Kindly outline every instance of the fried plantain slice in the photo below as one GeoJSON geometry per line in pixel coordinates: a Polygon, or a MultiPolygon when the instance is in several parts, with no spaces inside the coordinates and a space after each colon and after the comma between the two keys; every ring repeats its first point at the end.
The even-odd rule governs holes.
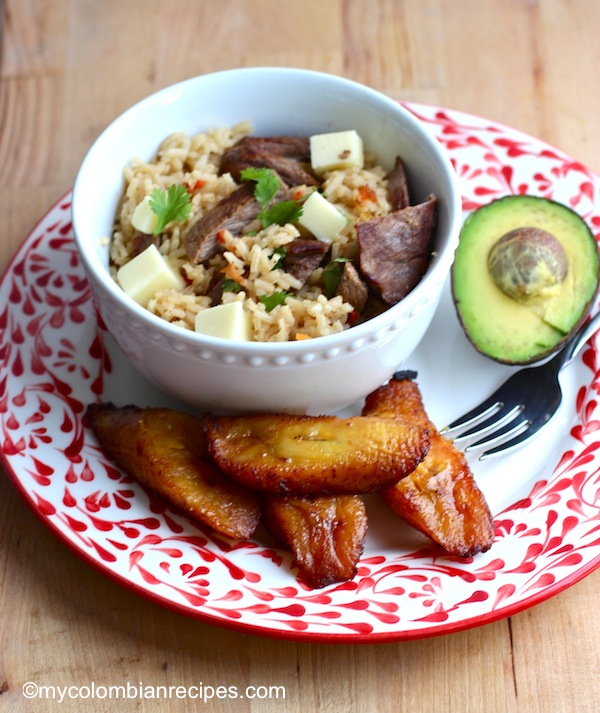
{"type": "Polygon", "coordinates": [[[283,414],[260,414],[242,416],[206,416],[204,420],[210,452],[222,470],[245,486],[280,496],[303,495],[357,494],[381,489],[397,482],[414,470],[429,448],[428,428],[409,424],[401,419],[355,417],[344,419],[334,416],[303,416],[283,414]]]}
{"type": "Polygon", "coordinates": [[[254,533],[260,518],[260,503],[257,496],[225,476],[210,458],[200,418],[164,408],[115,407],[111,404],[92,404],[86,409],[89,422],[106,454],[135,479],[161,496],[170,504],[219,533],[234,538],[247,539],[254,533]]]}
{"type": "Polygon", "coordinates": [[[411,475],[381,493],[383,499],[393,511],[414,527],[428,536],[451,554],[466,557],[488,550],[492,546],[494,535],[493,520],[484,496],[476,483],[463,453],[456,448],[449,439],[442,436],[427,416],[418,385],[413,380],[392,378],[389,383],[379,388],[367,397],[362,415],[400,417],[429,428],[431,443],[429,452],[411,475]]]}
{"type": "Polygon", "coordinates": [[[356,574],[357,564],[363,551],[367,527],[367,519],[365,506],[360,496],[344,495],[340,496],[305,498],[294,497],[284,498],[265,496],[263,502],[263,522],[275,538],[294,553],[300,578],[311,587],[320,588],[332,583],[348,581],[356,574]]]}

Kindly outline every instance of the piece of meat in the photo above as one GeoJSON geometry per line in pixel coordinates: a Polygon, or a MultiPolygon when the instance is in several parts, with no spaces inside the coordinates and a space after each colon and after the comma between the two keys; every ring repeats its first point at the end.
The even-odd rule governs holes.
{"type": "Polygon", "coordinates": [[[280,498],[265,496],[263,503],[263,521],[266,527],[276,539],[294,553],[300,578],[311,587],[320,588],[332,583],[347,581],[354,577],[363,548],[367,529],[367,517],[364,503],[359,496],[348,495],[341,496],[306,498],[280,498]]]}
{"type": "Polygon", "coordinates": [[[387,174],[388,186],[390,197],[391,210],[396,211],[410,206],[410,199],[406,175],[404,165],[402,159],[398,156],[395,161],[393,169],[387,174]]]}
{"type": "Polygon", "coordinates": [[[413,380],[392,378],[388,384],[379,388],[367,397],[362,415],[395,418],[399,417],[427,428],[430,433],[431,445],[427,454],[412,474],[382,492],[381,497],[396,514],[438,544],[448,553],[462,557],[469,557],[488,550],[493,543],[494,535],[493,519],[486,501],[474,478],[463,453],[456,448],[449,439],[442,436],[426,414],[418,385],[413,380]]]}
{"type": "Polygon", "coordinates": [[[315,269],[320,266],[330,246],[319,240],[312,239],[297,238],[285,246],[285,253],[282,263],[283,270],[297,278],[303,285],[315,269]]]}
{"type": "Polygon", "coordinates": [[[427,452],[429,441],[427,428],[405,424],[401,419],[352,417],[344,419],[334,416],[306,416],[277,413],[234,416],[205,416],[204,421],[211,455],[224,472],[246,487],[279,496],[298,495],[304,496],[346,494],[356,494],[378,490],[393,484],[413,471],[427,452]]]}
{"type": "Polygon", "coordinates": [[[214,281],[212,282],[209,288],[207,293],[210,299],[210,305],[215,306],[221,304],[223,294],[224,290],[223,289],[225,282],[225,277],[219,277],[214,281]]]}
{"type": "Polygon", "coordinates": [[[258,524],[260,516],[260,505],[257,495],[226,477],[219,469],[209,455],[201,421],[196,417],[164,408],[115,407],[111,404],[93,404],[87,407],[87,418],[102,448],[110,458],[136,480],[194,519],[219,533],[233,538],[246,539],[252,536],[258,524]]]}
{"type": "Polygon", "coordinates": [[[351,262],[345,262],[343,265],[342,275],[334,294],[341,296],[344,302],[352,305],[357,313],[361,313],[365,306],[368,296],[368,291],[367,287],[360,277],[359,273],[351,262]]]}
{"type": "Polygon", "coordinates": [[[138,231],[132,237],[129,245],[130,253],[130,257],[134,257],[138,255],[153,244],[158,247],[160,243],[160,236],[155,236],[151,234],[143,233],[138,231]]]}
{"type": "Polygon", "coordinates": [[[236,182],[241,180],[240,174],[246,167],[270,168],[276,171],[286,184],[290,186],[305,185],[316,185],[318,181],[310,168],[310,142],[309,137],[262,137],[246,136],[223,154],[220,167],[220,173],[230,173],[236,182]]]}
{"type": "Polygon", "coordinates": [[[358,224],[356,228],[360,252],[360,268],[364,276],[388,306],[397,303],[415,287],[425,273],[429,260],[431,238],[436,225],[437,215],[437,198],[432,195],[425,202],[358,224]]]}
{"type": "Polygon", "coordinates": [[[217,237],[221,230],[228,230],[235,236],[248,224],[257,218],[261,210],[261,206],[255,198],[254,193],[255,186],[254,182],[248,182],[237,189],[198,219],[190,228],[185,238],[185,248],[188,258],[192,261],[198,263],[211,258],[218,253],[220,249],[217,237]]]}
{"type": "Polygon", "coordinates": [[[371,291],[369,291],[366,303],[360,315],[359,321],[362,323],[380,314],[388,309],[388,306],[380,298],[371,291]]]}

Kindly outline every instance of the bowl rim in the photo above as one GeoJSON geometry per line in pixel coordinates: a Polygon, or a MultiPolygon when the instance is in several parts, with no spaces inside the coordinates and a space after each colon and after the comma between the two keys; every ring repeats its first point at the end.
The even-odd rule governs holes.
{"type": "Polygon", "coordinates": [[[73,188],[72,203],[72,225],[78,252],[89,276],[93,276],[99,286],[122,306],[124,310],[140,320],[146,327],[162,332],[167,339],[171,338],[195,348],[209,348],[216,351],[247,355],[296,355],[342,347],[351,343],[358,343],[375,334],[379,335],[395,323],[403,322],[425,307],[439,291],[428,287],[446,282],[456,249],[462,220],[462,204],[457,175],[443,146],[418,118],[398,101],[369,86],[345,77],[316,70],[271,66],[226,69],[190,77],[164,87],[144,97],[122,112],[105,127],[90,146],[77,172],[73,188]],[[89,255],[79,229],[78,197],[87,167],[106,139],[133,115],[152,105],[175,102],[189,87],[204,81],[213,81],[221,77],[227,79],[236,75],[248,75],[247,82],[250,75],[294,76],[318,79],[360,94],[403,117],[420,135],[423,142],[438,160],[438,167],[444,172],[444,180],[450,188],[446,201],[449,216],[448,239],[430,263],[423,278],[403,299],[372,318],[339,332],[306,340],[274,342],[244,342],[206,335],[171,324],[127,297],[104,265],[102,270],[97,270],[97,264],[89,255]]]}

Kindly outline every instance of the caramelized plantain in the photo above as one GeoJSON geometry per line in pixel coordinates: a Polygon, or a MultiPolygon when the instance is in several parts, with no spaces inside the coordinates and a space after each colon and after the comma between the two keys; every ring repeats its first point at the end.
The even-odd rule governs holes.
{"type": "Polygon", "coordinates": [[[263,506],[263,521],[273,536],[294,553],[300,577],[305,583],[314,588],[320,588],[332,583],[350,580],[355,576],[358,561],[363,551],[367,525],[367,518],[364,504],[360,496],[344,495],[340,496],[305,498],[279,498],[265,495],[263,506]]]}
{"type": "Polygon", "coordinates": [[[200,419],[190,415],[163,408],[144,409],[133,407],[118,408],[110,404],[93,404],[88,407],[87,414],[91,426],[105,452],[132,477],[161,496],[172,505],[221,534],[234,538],[248,539],[254,532],[260,519],[260,504],[257,496],[225,476],[210,458],[200,419]]]}
{"type": "Polygon", "coordinates": [[[413,380],[393,378],[388,384],[379,388],[367,397],[362,415],[407,419],[429,429],[431,442],[429,452],[411,475],[381,493],[383,499],[393,511],[414,527],[428,536],[451,554],[466,557],[488,550],[491,546],[494,538],[493,520],[483,494],[477,485],[463,453],[454,447],[451,441],[442,436],[426,414],[418,385],[413,380]]]}
{"type": "Polygon", "coordinates": [[[344,419],[333,416],[310,417],[281,414],[261,414],[242,416],[206,416],[205,423],[210,452],[222,470],[245,486],[280,496],[303,495],[355,494],[377,490],[390,486],[413,471],[424,456],[429,446],[428,429],[399,419],[355,417],[344,419]]]}

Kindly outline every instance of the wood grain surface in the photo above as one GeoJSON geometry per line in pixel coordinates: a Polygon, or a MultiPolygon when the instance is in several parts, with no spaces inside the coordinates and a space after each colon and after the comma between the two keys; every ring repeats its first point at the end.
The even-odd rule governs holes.
{"type": "MultiPolygon", "coordinates": [[[[71,187],[78,167],[93,139],[122,110],[153,91],[190,76],[237,66],[278,65],[325,70],[364,82],[396,98],[431,103],[481,115],[535,135],[600,172],[600,3],[594,0],[204,0],[6,0],[0,4],[0,268],[4,268],[37,219],[71,187]]],[[[0,711],[314,711],[346,713],[413,711],[427,713],[591,713],[600,710],[600,617],[596,618],[600,573],[593,574],[548,601],[497,623],[442,637],[395,644],[333,646],[280,641],[246,635],[188,620],[130,593],[79,560],[42,525],[24,503],[7,476],[0,477],[0,711]],[[125,683],[160,685],[284,686],[285,698],[194,701],[133,699],[128,701],[25,700],[21,687],[28,681],[57,686],[125,683]]]]}

